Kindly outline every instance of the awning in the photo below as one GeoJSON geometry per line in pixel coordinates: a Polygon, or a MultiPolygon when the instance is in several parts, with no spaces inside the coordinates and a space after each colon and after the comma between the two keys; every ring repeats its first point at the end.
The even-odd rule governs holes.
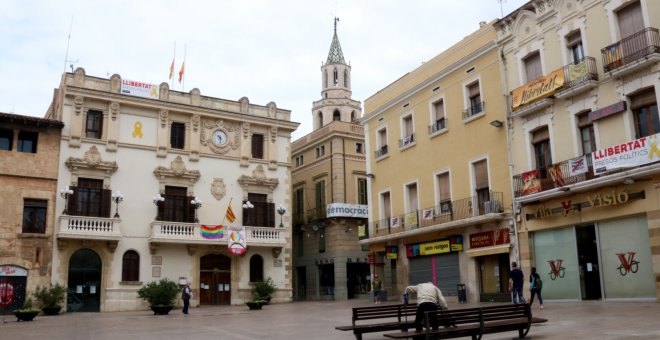
{"type": "Polygon", "coordinates": [[[507,253],[510,251],[511,244],[504,244],[500,245],[493,246],[466,250],[465,252],[469,257],[473,257],[489,255],[507,253]]]}

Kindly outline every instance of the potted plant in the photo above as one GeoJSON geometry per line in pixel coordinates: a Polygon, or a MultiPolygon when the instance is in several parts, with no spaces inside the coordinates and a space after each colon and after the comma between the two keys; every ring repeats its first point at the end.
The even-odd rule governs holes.
{"type": "Polygon", "coordinates": [[[57,315],[61,309],[65,298],[66,288],[58,284],[54,285],[46,286],[37,286],[36,290],[32,293],[37,302],[40,306],[42,311],[47,315],[57,315]]]}
{"type": "Polygon", "coordinates": [[[138,290],[138,297],[148,302],[155,315],[167,315],[173,307],[179,290],[177,284],[173,281],[165,278],[156,282],[154,281],[150,282],[138,290]]]}
{"type": "Polygon", "coordinates": [[[278,289],[271,277],[266,278],[268,279],[253,283],[252,292],[253,300],[246,303],[250,310],[260,310],[264,304],[268,304],[272,297],[272,294],[278,289]]]}
{"type": "Polygon", "coordinates": [[[40,312],[40,310],[33,307],[32,299],[28,297],[24,303],[22,308],[13,311],[14,315],[17,317],[17,321],[32,321],[40,312]]]}

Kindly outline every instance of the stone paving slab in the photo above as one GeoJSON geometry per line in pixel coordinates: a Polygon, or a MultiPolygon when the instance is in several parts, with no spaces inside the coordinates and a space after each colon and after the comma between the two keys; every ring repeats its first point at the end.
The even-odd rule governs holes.
{"type": "MultiPolygon", "coordinates": [[[[239,340],[256,339],[355,339],[352,333],[335,330],[334,326],[351,324],[351,307],[369,305],[368,300],[351,300],[338,302],[296,302],[288,304],[265,305],[261,311],[249,311],[246,306],[228,306],[192,308],[189,315],[183,315],[180,310],[173,310],[168,316],[155,316],[149,311],[103,313],[69,313],[56,316],[38,316],[33,322],[17,322],[13,315],[0,315],[0,340],[33,339],[117,340],[122,339],[140,340],[145,339],[171,340],[192,339],[235,339],[239,340]]],[[[536,303],[533,308],[534,315],[549,319],[548,323],[533,326],[526,338],[533,339],[660,339],[660,302],[560,302],[546,301],[545,309],[540,311],[536,303]]],[[[484,339],[517,339],[517,332],[484,335],[484,339]]],[[[364,334],[363,340],[385,339],[381,333],[364,334]]],[[[477,304],[449,304],[450,309],[473,307],[477,304]]]]}

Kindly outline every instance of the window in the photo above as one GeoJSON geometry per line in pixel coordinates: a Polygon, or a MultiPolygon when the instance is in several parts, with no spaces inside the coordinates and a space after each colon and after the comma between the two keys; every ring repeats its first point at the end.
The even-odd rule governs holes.
{"type": "Polygon", "coordinates": [[[327,88],[328,86],[328,73],[326,69],[323,74],[323,78],[324,88],[327,88]]]}
{"type": "Polygon", "coordinates": [[[636,138],[642,138],[660,132],[660,121],[658,115],[658,110],[657,101],[654,88],[650,88],[639,93],[631,97],[631,110],[634,116],[636,132],[636,138]]]}
{"type": "Polygon", "coordinates": [[[69,197],[69,207],[68,211],[70,215],[110,218],[111,198],[111,191],[109,190],[103,189],[103,180],[97,179],[79,178],[77,187],[73,188],[74,194],[69,197]]]}
{"type": "Polygon", "coordinates": [[[303,154],[295,158],[295,163],[296,167],[298,167],[304,164],[303,154]]]}
{"type": "Polygon", "coordinates": [[[264,136],[260,134],[253,134],[252,137],[252,158],[259,159],[263,159],[264,157],[264,136]]]}
{"type": "Polygon", "coordinates": [[[437,175],[438,190],[439,204],[439,213],[442,214],[451,213],[452,209],[450,187],[450,182],[449,173],[443,173],[437,175]]]}
{"type": "Polygon", "coordinates": [[[444,129],[446,126],[445,114],[444,105],[444,100],[439,100],[433,104],[433,124],[431,127],[431,133],[444,129]]]}
{"type": "Polygon", "coordinates": [[[184,149],[185,143],[185,124],[178,122],[171,122],[170,141],[170,147],[174,149],[184,149]]]}
{"type": "Polygon", "coordinates": [[[479,87],[479,82],[475,82],[467,87],[468,97],[468,103],[469,107],[465,112],[464,119],[482,112],[483,110],[483,104],[481,100],[480,88],[479,87]]]}
{"type": "Polygon", "coordinates": [[[365,205],[369,204],[368,203],[367,181],[365,178],[364,178],[358,178],[358,204],[365,205]]]}
{"type": "Polygon", "coordinates": [[[487,160],[482,160],[474,163],[473,164],[475,180],[475,187],[479,212],[478,211],[479,215],[487,213],[486,208],[486,202],[490,201],[490,195],[488,175],[488,169],[487,160]]]}
{"type": "Polygon", "coordinates": [[[263,258],[259,255],[253,255],[250,259],[250,282],[258,282],[263,281],[263,258]]]}
{"type": "Polygon", "coordinates": [[[414,142],[414,135],[413,120],[412,115],[408,115],[402,119],[402,134],[403,136],[401,142],[401,146],[405,146],[414,142]]]}
{"type": "Polygon", "coordinates": [[[581,36],[581,32],[578,30],[566,36],[567,46],[571,55],[572,61],[575,65],[579,62],[584,58],[584,54],[582,41],[581,36]]]}
{"type": "Polygon", "coordinates": [[[324,146],[325,145],[322,145],[316,148],[316,158],[318,158],[324,156],[325,151],[324,146]]]}
{"type": "MultiPolygon", "coordinates": [[[[316,128],[319,129],[323,127],[323,116],[322,112],[318,112],[317,117],[317,119],[318,123],[316,128]]],[[[326,95],[327,97],[327,94],[326,95]]]]}
{"type": "Polygon", "coordinates": [[[333,72],[333,83],[336,87],[339,83],[338,76],[338,70],[335,68],[333,72]]]}
{"type": "Polygon", "coordinates": [[[623,8],[616,13],[618,20],[620,34],[620,38],[623,39],[643,30],[644,28],[644,22],[640,2],[635,2],[623,8]]]}
{"type": "Polygon", "coordinates": [[[340,121],[341,119],[340,112],[338,111],[334,111],[333,114],[333,121],[340,121]]]}
{"type": "Polygon", "coordinates": [[[252,193],[248,193],[248,200],[255,207],[251,208],[243,208],[243,221],[247,221],[244,223],[247,225],[259,227],[275,227],[275,204],[268,202],[267,194],[252,193]]]}
{"type": "Polygon", "coordinates": [[[101,139],[102,137],[103,115],[102,111],[92,110],[87,111],[86,126],[86,137],[89,138],[101,139]]]}
{"type": "Polygon", "coordinates": [[[300,224],[304,223],[304,188],[297,188],[294,193],[294,199],[293,212],[294,224],[300,224]]]}
{"type": "Polygon", "coordinates": [[[160,215],[164,221],[193,223],[195,211],[190,201],[194,198],[187,195],[187,188],[185,187],[165,186],[165,201],[159,207],[162,212],[160,215]]]}
{"type": "Polygon", "coordinates": [[[525,58],[524,61],[526,80],[528,83],[542,76],[543,75],[542,71],[540,53],[536,51],[525,58]]]}
{"type": "Polygon", "coordinates": [[[22,233],[39,233],[43,234],[46,230],[46,218],[47,200],[24,199],[23,215],[22,228],[22,233]]]}
{"type": "Polygon", "coordinates": [[[536,168],[541,169],[540,174],[541,178],[547,178],[546,167],[552,164],[550,145],[548,126],[540,128],[532,133],[532,143],[535,155],[536,168]]]}
{"type": "Polygon", "coordinates": [[[588,154],[596,150],[595,136],[593,123],[590,118],[590,112],[585,112],[578,115],[578,127],[580,134],[583,155],[588,154]]]}
{"type": "Polygon", "coordinates": [[[122,281],[127,282],[135,282],[139,281],[139,270],[140,258],[137,252],[132,250],[130,250],[125,252],[123,256],[122,267],[122,281]]]}
{"type": "Polygon", "coordinates": [[[17,150],[19,152],[32,153],[36,153],[37,151],[38,132],[26,131],[19,131],[18,137],[17,150]]]}
{"type": "Polygon", "coordinates": [[[412,183],[405,186],[406,190],[407,201],[408,205],[408,209],[407,213],[416,213],[419,208],[418,204],[417,191],[417,185],[416,183],[412,183]]]}
{"type": "Polygon", "coordinates": [[[316,182],[315,187],[316,191],[315,200],[316,206],[315,204],[316,209],[320,211],[320,210],[324,208],[326,204],[325,189],[325,181],[321,180],[323,181],[316,182]]]}
{"type": "Polygon", "coordinates": [[[390,223],[391,211],[391,203],[390,192],[385,192],[380,194],[381,208],[382,206],[381,213],[381,219],[385,219],[386,221],[385,223],[381,223],[379,224],[379,228],[388,227],[390,223]]]}
{"type": "Polygon", "coordinates": [[[13,130],[0,128],[0,150],[10,151],[12,150],[13,138],[13,130]]]}
{"type": "Polygon", "coordinates": [[[364,152],[363,148],[363,144],[361,143],[355,143],[355,149],[357,154],[363,154],[364,152]]]}
{"type": "Polygon", "coordinates": [[[386,129],[382,129],[378,131],[378,143],[379,147],[376,151],[376,158],[380,157],[387,154],[388,153],[387,138],[387,133],[386,129]]]}

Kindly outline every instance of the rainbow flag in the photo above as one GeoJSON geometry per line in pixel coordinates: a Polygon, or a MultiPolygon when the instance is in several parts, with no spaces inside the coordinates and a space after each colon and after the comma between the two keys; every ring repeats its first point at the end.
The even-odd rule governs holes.
{"type": "Polygon", "coordinates": [[[212,226],[202,225],[201,228],[201,233],[202,237],[209,239],[220,239],[224,238],[224,226],[220,225],[212,226]]]}

